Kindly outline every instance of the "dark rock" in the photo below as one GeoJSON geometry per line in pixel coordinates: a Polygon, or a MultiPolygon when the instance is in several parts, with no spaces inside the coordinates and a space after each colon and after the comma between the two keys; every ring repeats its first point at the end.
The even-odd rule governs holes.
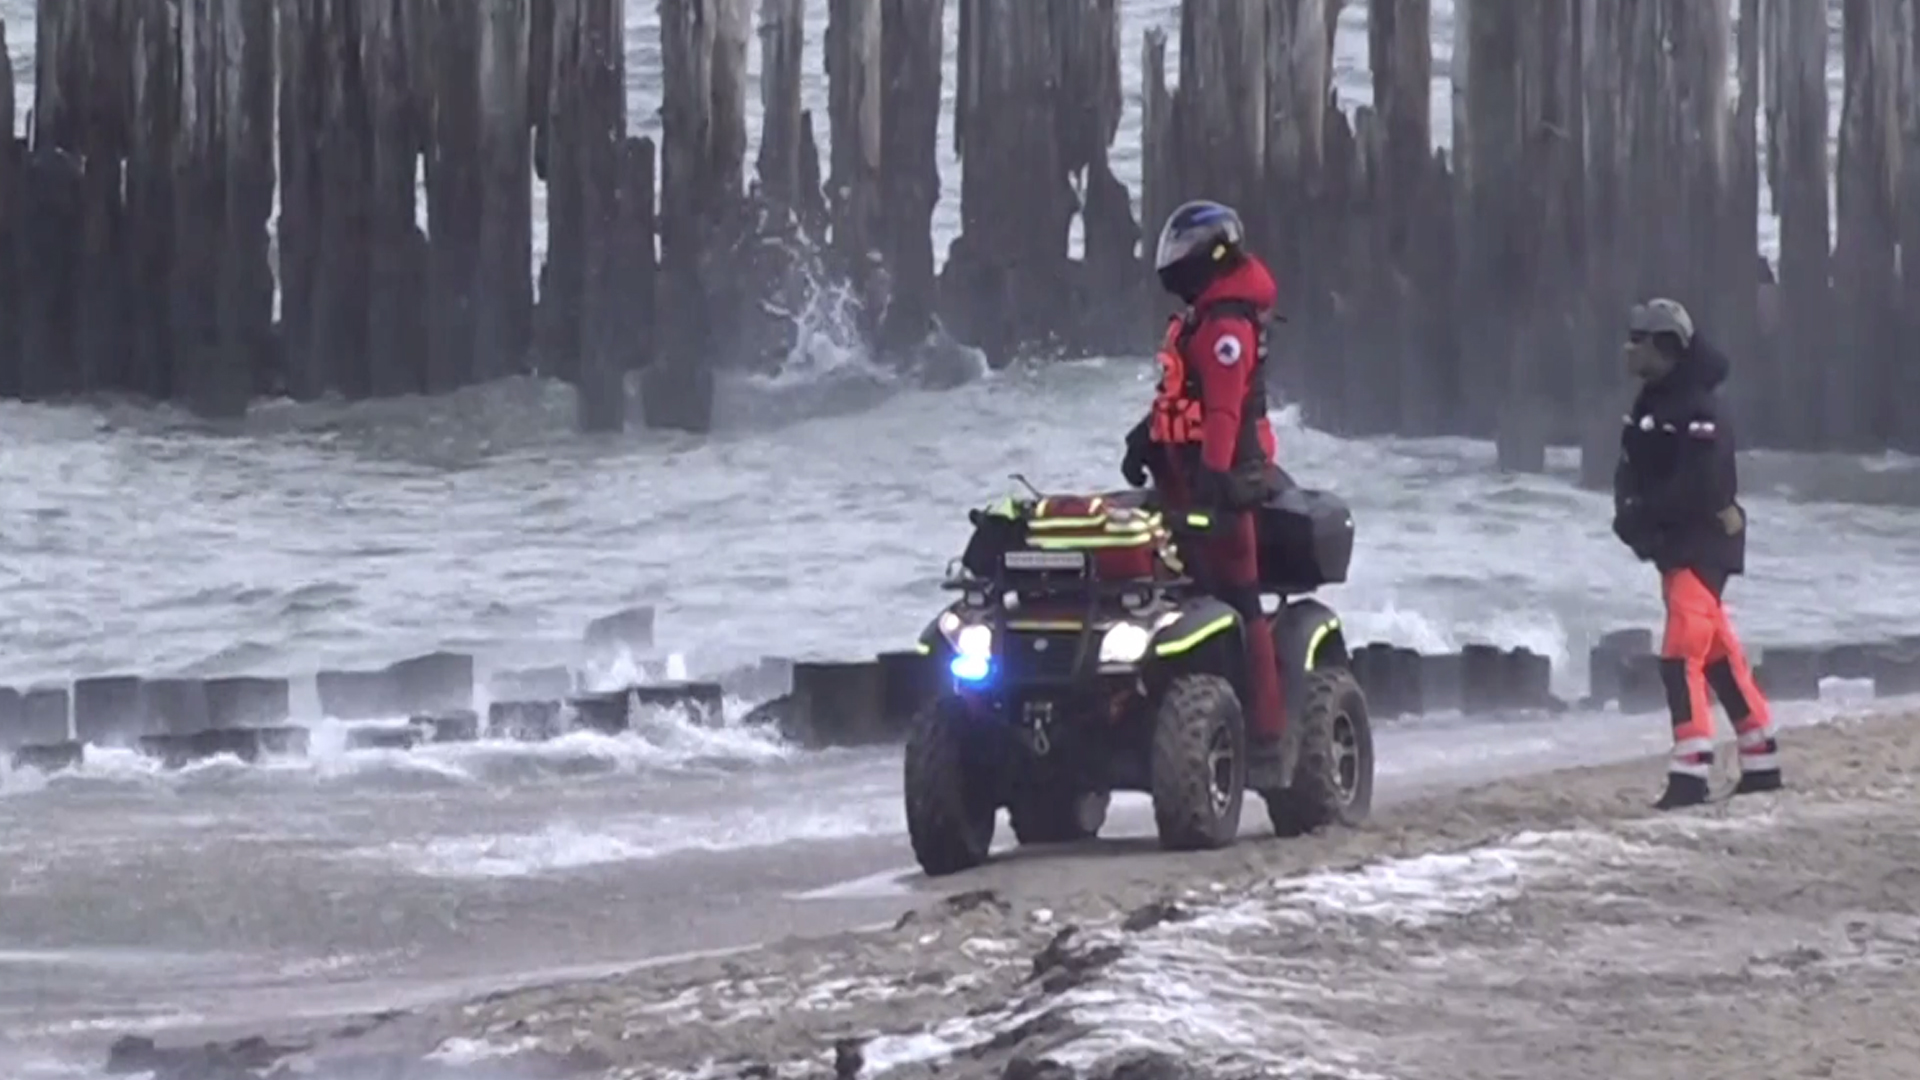
{"type": "Polygon", "coordinates": [[[1190,912],[1172,900],[1161,900],[1152,902],[1129,913],[1122,924],[1123,931],[1130,933],[1141,932],[1164,924],[1182,922],[1192,917],[1190,912]]]}
{"type": "Polygon", "coordinates": [[[1618,700],[1620,712],[1634,714],[1657,712],[1666,709],[1666,694],[1660,671],[1660,657],[1650,654],[1640,654],[1626,658],[1623,663],[1618,700]]]}
{"type": "Polygon", "coordinates": [[[566,731],[563,703],[558,701],[497,701],[491,703],[488,710],[487,733],[490,737],[527,741],[546,741],[557,737],[566,731]]]}
{"type": "Polygon", "coordinates": [[[789,694],[780,696],[755,706],[747,712],[742,721],[744,726],[771,726],[785,734],[793,722],[795,706],[793,697],[789,694]]]}
{"type": "Polygon", "coordinates": [[[855,1080],[864,1068],[865,1060],[863,1052],[864,1040],[856,1038],[841,1038],[836,1040],[833,1047],[834,1059],[833,1067],[836,1080],[855,1080]]]}
{"type": "Polygon", "coordinates": [[[506,670],[493,673],[489,680],[489,698],[499,700],[563,699],[577,691],[575,673],[563,664],[538,668],[506,670]]]}
{"type": "Polygon", "coordinates": [[[58,743],[25,745],[15,750],[11,758],[11,766],[15,769],[32,769],[44,773],[51,773],[79,767],[84,761],[85,745],[77,741],[63,741],[58,743]]]}
{"type": "Polygon", "coordinates": [[[581,728],[609,735],[616,735],[630,731],[631,712],[634,696],[630,689],[574,696],[568,702],[575,715],[575,723],[581,728]]]}
{"type": "Polygon", "coordinates": [[[1820,660],[1821,677],[1854,680],[1873,679],[1875,646],[1863,643],[1848,643],[1828,647],[1822,650],[1820,660]]]}
{"type": "Polygon", "coordinates": [[[876,661],[854,662],[812,662],[795,664],[793,675],[793,706],[785,733],[802,744],[814,747],[867,745],[890,740],[900,734],[886,729],[880,666],[876,661]]]}
{"type": "Polygon", "coordinates": [[[31,687],[22,697],[21,707],[25,744],[30,745],[54,745],[68,742],[73,738],[70,714],[70,694],[66,688],[54,686],[31,687]]]}
{"type": "Polygon", "coordinates": [[[407,711],[399,708],[389,671],[341,670],[322,670],[316,674],[316,691],[322,715],[335,720],[348,721],[387,719],[402,715],[407,711]]]}
{"type": "Polygon", "coordinates": [[[1080,945],[1078,927],[1068,926],[1059,931],[1033,959],[1030,979],[1039,981],[1044,992],[1057,994],[1084,984],[1100,971],[1115,962],[1125,953],[1118,944],[1080,945]]]}
{"type": "Polygon", "coordinates": [[[1002,914],[1010,912],[1012,907],[992,889],[978,889],[954,894],[944,898],[942,906],[947,912],[953,914],[961,914],[985,908],[991,908],[1002,914]]]}
{"type": "Polygon", "coordinates": [[[1398,718],[1403,712],[1395,676],[1392,646],[1382,643],[1368,643],[1351,652],[1350,669],[1366,697],[1369,716],[1377,721],[1398,718]]]}
{"type": "Polygon", "coordinates": [[[186,735],[216,726],[212,721],[205,683],[196,679],[170,679],[145,680],[140,686],[145,721],[149,728],[163,734],[186,735]]]}
{"type": "Polygon", "coordinates": [[[427,741],[431,734],[431,730],[409,723],[405,725],[373,724],[356,725],[347,729],[345,744],[348,750],[410,750],[427,741]]]}
{"type": "Polygon", "coordinates": [[[10,751],[26,745],[24,717],[23,698],[18,690],[8,687],[0,687],[0,751],[10,751]]]}
{"type": "Polygon", "coordinates": [[[1002,1080],[1077,1080],[1074,1070],[1049,1058],[1032,1059],[1024,1055],[1017,1055],[1008,1061],[1001,1074],[1002,1080]]]}
{"type": "Polygon", "coordinates": [[[1417,716],[1425,714],[1428,710],[1425,684],[1426,658],[1415,649],[1398,647],[1391,647],[1389,662],[1399,697],[1398,704],[1401,716],[1417,716]]]}
{"type": "Polygon", "coordinates": [[[287,724],[291,717],[291,683],[284,678],[247,676],[207,679],[204,684],[210,727],[275,727],[287,724]]]}
{"type": "Polygon", "coordinates": [[[436,652],[395,662],[385,670],[395,698],[390,715],[397,715],[473,708],[476,682],[474,658],[470,655],[446,652],[436,652]]]}
{"type": "Polygon", "coordinates": [[[1421,677],[1424,690],[1425,706],[1430,714],[1463,710],[1464,657],[1457,652],[1422,656],[1421,677]]]}
{"type": "Polygon", "coordinates": [[[476,741],[480,735],[480,721],[477,713],[469,708],[411,716],[408,724],[423,731],[425,740],[434,743],[462,743],[476,741]]]}
{"type": "Polygon", "coordinates": [[[655,620],[654,608],[642,605],[626,609],[595,619],[587,625],[584,634],[584,645],[596,653],[616,653],[622,651],[637,653],[649,650],[653,647],[655,620]]]}
{"type": "Polygon", "coordinates": [[[1549,709],[1554,701],[1551,691],[1552,666],[1550,657],[1535,653],[1525,647],[1508,651],[1505,658],[1509,668],[1509,707],[1528,710],[1549,709]]]}
{"type": "Polygon", "coordinates": [[[102,747],[127,746],[151,731],[144,708],[140,678],[133,676],[117,675],[85,678],[75,681],[72,695],[74,738],[79,742],[102,747]]]}
{"type": "Polygon", "coordinates": [[[724,722],[724,691],[720,684],[708,682],[679,682],[636,686],[630,689],[635,703],[641,708],[681,710],[693,723],[710,726],[724,722]]]}
{"type": "Polygon", "coordinates": [[[310,733],[304,727],[286,726],[267,728],[229,728],[209,729],[189,734],[150,735],[141,737],[137,743],[141,753],[160,760],[166,768],[178,768],[224,755],[231,755],[246,764],[256,764],[267,757],[299,757],[308,754],[310,733]]]}
{"type": "Polygon", "coordinates": [[[1506,707],[1508,694],[1504,656],[1498,647],[1485,644],[1470,644],[1461,649],[1462,677],[1462,709],[1471,715],[1498,711],[1506,707]]]}
{"type": "Polygon", "coordinates": [[[1654,642],[1652,630],[1641,627],[1616,629],[1602,634],[1595,647],[1607,649],[1619,656],[1647,655],[1654,652],[1654,642]]]}
{"type": "Polygon", "coordinates": [[[726,692],[737,697],[761,701],[788,693],[791,689],[793,664],[790,660],[776,657],[763,657],[754,664],[722,674],[718,680],[726,692]]]}
{"type": "Polygon", "coordinates": [[[1202,1074],[1192,1066],[1167,1054],[1155,1051],[1132,1051],[1120,1055],[1104,1063],[1090,1073],[1089,1080],[1193,1080],[1202,1074]]]}
{"type": "Polygon", "coordinates": [[[916,651],[881,653],[876,659],[880,669],[882,709],[881,722],[884,729],[900,737],[904,736],[912,720],[925,705],[939,695],[946,683],[946,674],[933,656],[916,651]]]}
{"type": "Polygon", "coordinates": [[[1760,664],[1755,668],[1755,678],[1761,690],[1771,701],[1812,701],[1818,699],[1822,658],[1819,650],[1795,647],[1768,647],[1763,653],[1760,664]]]}
{"type": "Polygon", "coordinates": [[[1920,693],[1920,647],[1904,647],[1897,643],[1891,643],[1875,651],[1873,658],[1872,675],[1876,697],[1902,696],[1920,693]]]}
{"type": "Polygon", "coordinates": [[[152,1074],[153,1080],[259,1080],[261,1073],[274,1067],[290,1056],[308,1049],[306,1045],[279,1045],[257,1036],[226,1043],[209,1042],[197,1047],[160,1047],[151,1039],[138,1036],[124,1036],[110,1046],[105,1071],[110,1075],[152,1074]]]}

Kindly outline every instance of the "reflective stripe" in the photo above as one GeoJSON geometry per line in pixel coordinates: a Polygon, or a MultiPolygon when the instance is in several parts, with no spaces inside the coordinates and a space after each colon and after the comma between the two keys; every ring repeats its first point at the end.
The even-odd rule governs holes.
{"type": "Polygon", "coordinates": [[[1086,536],[1030,537],[1032,547],[1042,550],[1069,550],[1143,547],[1152,544],[1156,538],[1150,533],[1141,533],[1136,535],[1120,536],[1102,535],[1086,536]]]}
{"type": "Polygon", "coordinates": [[[1713,762],[1713,743],[1711,738],[1689,738],[1676,740],[1669,763],[1669,773],[1709,779],[1713,762]]]}
{"type": "Polygon", "coordinates": [[[1322,623],[1316,627],[1308,639],[1304,662],[1304,671],[1314,671],[1318,651],[1325,638],[1341,626],[1337,618],[1322,623]]]}
{"type": "Polygon", "coordinates": [[[1207,639],[1232,626],[1236,618],[1235,614],[1226,614],[1208,623],[1197,630],[1178,639],[1158,644],[1155,648],[1156,655],[1164,656],[1175,655],[1190,650],[1207,639]]]}
{"type": "Polygon", "coordinates": [[[1751,753],[1743,751],[1739,758],[1742,773],[1777,772],[1781,769],[1777,753],[1751,753]]]}
{"type": "Polygon", "coordinates": [[[1713,743],[1711,738],[1689,738],[1676,740],[1672,752],[1675,757],[1686,755],[1705,754],[1710,757],[1713,751],[1713,743]]]}
{"type": "Polygon", "coordinates": [[[1025,621],[1010,621],[1007,628],[1017,631],[1079,631],[1085,626],[1082,622],[1075,620],[1029,620],[1025,621]]]}
{"type": "Polygon", "coordinates": [[[916,642],[916,650],[919,655],[931,655],[933,650],[930,645],[924,642],[916,642]]]}
{"type": "Polygon", "coordinates": [[[1710,779],[1711,773],[1711,761],[1703,762],[1675,758],[1670,761],[1668,770],[1670,774],[1689,776],[1705,780],[1710,779]]]}
{"type": "Polygon", "coordinates": [[[1738,746],[1742,752],[1768,750],[1772,750],[1766,745],[1773,741],[1774,737],[1772,725],[1768,722],[1759,727],[1740,733],[1738,737],[1738,746]]]}
{"type": "Polygon", "coordinates": [[[1209,528],[1212,523],[1212,515],[1202,512],[1193,512],[1186,515],[1186,524],[1195,528],[1209,528]]]}

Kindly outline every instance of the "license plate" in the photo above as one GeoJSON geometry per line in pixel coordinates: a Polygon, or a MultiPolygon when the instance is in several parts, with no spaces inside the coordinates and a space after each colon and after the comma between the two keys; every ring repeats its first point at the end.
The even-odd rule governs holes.
{"type": "Polygon", "coordinates": [[[1069,551],[1065,552],[1047,551],[1017,551],[1004,554],[1004,567],[1010,571],[1077,573],[1084,571],[1086,564],[1085,552],[1069,551]]]}

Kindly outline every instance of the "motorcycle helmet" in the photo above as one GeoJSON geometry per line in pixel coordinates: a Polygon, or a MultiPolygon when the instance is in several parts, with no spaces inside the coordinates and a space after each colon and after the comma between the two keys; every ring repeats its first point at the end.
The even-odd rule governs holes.
{"type": "Polygon", "coordinates": [[[1244,224],[1237,212],[1224,204],[1208,200],[1196,200],[1185,203],[1172,212],[1162,229],[1156,246],[1155,267],[1163,289],[1189,303],[1193,302],[1220,273],[1237,262],[1245,240],[1244,224]]]}

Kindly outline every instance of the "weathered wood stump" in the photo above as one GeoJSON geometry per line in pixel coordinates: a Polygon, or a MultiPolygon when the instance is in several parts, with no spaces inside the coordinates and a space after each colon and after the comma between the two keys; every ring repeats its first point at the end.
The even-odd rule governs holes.
{"type": "Polygon", "coordinates": [[[872,95],[880,101],[879,161],[880,205],[884,214],[884,263],[889,282],[878,342],[884,351],[897,353],[923,343],[933,328],[937,300],[931,215],[941,192],[937,161],[945,0],[885,0],[882,17],[881,88],[872,95]]]}

